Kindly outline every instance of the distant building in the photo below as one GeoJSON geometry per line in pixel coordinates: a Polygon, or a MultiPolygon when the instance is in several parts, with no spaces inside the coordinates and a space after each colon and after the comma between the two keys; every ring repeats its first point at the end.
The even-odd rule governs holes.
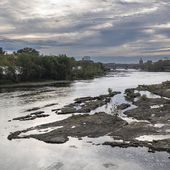
{"type": "Polygon", "coordinates": [[[142,57],[141,57],[139,61],[139,68],[142,69],[143,69],[144,65],[144,63],[142,57]]]}
{"type": "Polygon", "coordinates": [[[84,61],[91,61],[91,57],[89,56],[85,56],[81,59],[84,61]]]}
{"type": "Polygon", "coordinates": [[[142,58],[140,58],[139,63],[139,64],[141,67],[144,63],[142,58]]]}

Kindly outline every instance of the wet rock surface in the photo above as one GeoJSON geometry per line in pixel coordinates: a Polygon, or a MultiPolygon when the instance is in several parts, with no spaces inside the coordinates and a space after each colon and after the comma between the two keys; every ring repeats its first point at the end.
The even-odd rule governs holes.
{"type": "Polygon", "coordinates": [[[27,110],[24,112],[29,112],[39,110],[41,108],[39,107],[34,107],[32,108],[27,110]]]}
{"type": "MultiPolygon", "coordinates": [[[[149,140],[140,140],[139,137],[144,136],[165,136],[170,135],[170,131],[168,131],[170,119],[170,100],[166,98],[147,98],[147,96],[144,97],[140,95],[134,95],[136,89],[131,89],[126,91],[126,93],[132,93],[132,103],[138,108],[133,108],[133,109],[122,112],[129,117],[137,119],[135,120],[137,121],[129,123],[122,119],[122,117],[118,115],[112,115],[102,112],[96,113],[92,115],[87,114],[79,115],[73,115],[69,118],[51,123],[45,124],[27,129],[22,131],[18,131],[10,134],[8,137],[9,140],[15,139],[26,138],[33,138],[47,143],[56,144],[66,143],[69,139],[69,137],[75,137],[79,139],[86,137],[95,138],[103,136],[108,136],[113,137],[113,141],[105,142],[104,141],[103,145],[109,145],[113,147],[121,147],[125,148],[130,147],[147,147],[149,152],[161,151],[165,151],[170,153],[170,140],[169,136],[166,139],[164,138],[149,140]],[[51,132],[46,132],[42,134],[28,134],[26,133],[35,130],[42,130],[47,128],[52,128],[51,132]],[[158,125],[161,124],[160,127],[154,125],[158,125]],[[138,98],[138,100],[134,99],[138,98]]],[[[96,108],[106,104],[110,102],[112,97],[119,93],[117,92],[111,95],[103,95],[95,97],[87,97],[75,99],[75,102],[70,104],[66,106],[61,109],[53,109],[59,114],[82,113],[87,113],[96,108]]],[[[121,111],[129,107],[130,104],[124,103],[118,106],[121,111]]]]}
{"type": "Polygon", "coordinates": [[[25,112],[30,112],[39,110],[44,108],[51,107],[59,104],[57,103],[50,103],[52,104],[48,104],[42,107],[34,107],[30,109],[25,110],[25,112]]]}
{"type": "Polygon", "coordinates": [[[136,89],[140,91],[145,90],[149,91],[153,93],[161,96],[164,97],[170,98],[170,81],[167,81],[160,84],[148,85],[139,85],[136,89]]]}
{"type": "Polygon", "coordinates": [[[170,117],[169,111],[170,109],[170,105],[164,105],[163,107],[159,108],[152,109],[150,108],[146,108],[143,106],[142,108],[142,106],[125,112],[124,114],[125,114],[129,117],[133,117],[139,120],[147,120],[151,122],[152,123],[169,123],[170,117]]]}
{"type": "Polygon", "coordinates": [[[49,117],[48,116],[50,115],[48,114],[43,114],[46,112],[42,111],[36,111],[38,112],[34,112],[28,115],[19,117],[12,119],[15,120],[24,121],[33,120],[37,118],[49,117]]]}
{"type": "Polygon", "coordinates": [[[45,142],[54,138],[55,137],[61,137],[66,139],[68,136],[75,137],[84,137],[86,136],[95,138],[96,137],[104,136],[105,135],[112,132],[117,129],[117,130],[123,126],[127,125],[127,122],[126,122],[120,118],[101,112],[102,113],[97,113],[93,115],[87,115],[89,114],[83,115],[78,115],[72,116],[64,120],[55,122],[54,123],[46,124],[32,128],[22,131],[11,133],[7,139],[11,139],[24,138],[19,136],[19,134],[28,132],[29,131],[36,129],[40,130],[45,128],[63,126],[63,127],[52,131],[48,133],[34,135],[30,135],[23,137],[25,138],[29,138],[31,137],[45,142]]]}
{"type": "Polygon", "coordinates": [[[103,145],[109,145],[113,147],[117,146],[126,148],[127,147],[147,147],[153,151],[165,151],[170,152],[170,145],[169,140],[164,140],[156,142],[150,142],[144,141],[146,142],[136,140],[137,137],[146,134],[158,134],[155,128],[148,123],[135,123],[129,124],[125,121],[118,117],[114,116],[101,112],[102,113],[97,113],[93,115],[80,115],[72,116],[64,120],[52,123],[42,125],[32,128],[21,131],[18,131],[10,134],[8,137],[9,140],[15,139],[26,138],[34,138],[43,141],[47,143],[55,144],[59,144],[64,143],[69,140],[69,137],[75,137],[79,138],[86,137],[94,138],[99,137],[106,135],[113,137],[115,139],[122,140],[122,142],[115,142],[113,139],[113,142],[104,142],[103,145]],[[56,129],[46,133],[41,134],[37,134],[27,135],[26,133],[36,129],[39,130],[52,127],[64,126],[62,128],[56,129]],[[25,135],[19,136],[21,133],[25,135]]]}
{"type": "Polygon", "coordinates": [[[88,113],[93,110],[97,109],[97,108],[102,106],[105,105],[111,101],[111,98],[118,94],[120,94],[120,92],[113,92],[111,93],[106,95],[102,95],[95,97],[84,97],[75,99],[75,102],[65,106],[64,107],[60,109],[53,110],[51,111],[56,111],[57,114],[63,114],[80,113],[88,113]]]}
{"type": "MultiPolygon", "coordinates": [[[[48,104],[42,107],[35,107],[25,110],[25,112],[33,112],[29,114],[24,116],[13,118],[15,119],[11,119],[14,120],[25,121],[34,120],[38,118],[44,118],[50,116],[49,114],[45,114],[45,111],[41,111],[40,109],[41,109],[54,106],[59,104],[57,103],[50,103],[52,104],[48,104]]],[[[8,121],[11,122],[11,120],[8,121]]]]}
{"type": "Polygon", "coordinates": [[[127,103],[123,103],[117,106],[118,111],[119,110],[123,110],[129,108],[131,105],[127,103]]]}
{"type": "MultiPolygon", "coordinates": [[[[52,137],[47,137],[43,139],[44,142],[54,144],[61,144],[67,142],[69,140],[68,137],[63,137],[65,136],[61,137],[63,136],[59,137],[54,137],[56,136],[52,137]]],[[[37,139],[38,139],[38,138],[37,137],[37,139]]],[[[40,140],[41,140],[41,139],[40,138],[40,140]]]]}
{"type": "Polygon", "coordinates": [[[133,102],[136,97],[140,97],[140,93],[136,92],[135,93],[135,88],[129,88],[131,89],[126,89],[125,92],[125,99],[128,101],[132,101],[133,102]]]}
{"type": "Polygon", "coordinates": [[[133,147],[146,147],[148,148],[148,152],[150,152],[154,153],[156,151],[164,151],[170,153],[170,139],[165,139],[167,140],[161,140],[149,142],[137,141],[134,140],[126,142],[124,141],[123,143],[117,142],[104,142],[103,145],[108,145],[112,147],[120,147],[124,148],[133,147]]]}
{"type": "MultiPolygon", "coordinates": [[[[147,120],[152,123],[158,123],[169,124],[170,116],[170,99],[168,98],[163,98],[163,96],[159,98],[149,98],[145,95],[139,97],[137,101],[133,101],[133,104],[139,107],[124,112],[124,114],[130,117],[133,117],[139,120],[147,120]]],[[[135,89],[140,91],[147,90],[152,93],[154,92],[156,94],[155,90],[157,90],[157,95],[159,92],[160,88],[164,90],[162,91],[165,91],[170,88],[170,84],[166,82],[165,83],[154,85],[147,85],[149,86],[143,85],[139,86],[135,89]]]]}

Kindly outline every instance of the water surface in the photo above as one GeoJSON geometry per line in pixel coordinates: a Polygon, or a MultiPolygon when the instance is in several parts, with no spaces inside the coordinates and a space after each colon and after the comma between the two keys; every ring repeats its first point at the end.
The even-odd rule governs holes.
{"type": "MultiPolygon", "coordinates": [[[[59,108],[70,103],[77,97],[96,96],[107,93],[108,88],[111,88],[115,91],[119,91],[123,92],[126,88],[133,88],[140,84],[152,84],[159,83],[163,81],[170,80],[170,73],[156,73],[140,72],[133,70],[115,73],[111,73],[105,77],[97,78],[93,80],[75,81],[67,86],[55,87],[46,87],[25,89],[5,90],[0,94],[0,170],[28,170],[32,169],[37,170],[82,170],[80,169],[101,170],[109,169],[116,170],[124,170],[128,169],[133,170],[170,170],[170,163],[169,154],[164,152],[148,153],[146,148],[132,148],[124,149],[116,147],[117,148],[112,148],[109,146],[98,146],[91,144],[93,143],[112,140],[105,137],[98,139],[93,139],[83,138],[83,140],[79,140],[74,138],[70,138],[69,142],[61,145],[53,145],[44,143],[33,139],[8,141],[7,137],[10,132],[23,129],[45,123],[68,118],[71,115],[57,115],[50,109],[59,108]],[[15,121],[7,122],[15,117],[27,115],[26,114],[25,110],[35,107],[41,107],[53,103],[58,103],[58,105],[46,108],[40,109],[51,115],[48,117],[25,122],[15,121]]],[[[122,98],[118,96],[113,99],[113,103],[118,104],[124,102],[122,98]]]]}

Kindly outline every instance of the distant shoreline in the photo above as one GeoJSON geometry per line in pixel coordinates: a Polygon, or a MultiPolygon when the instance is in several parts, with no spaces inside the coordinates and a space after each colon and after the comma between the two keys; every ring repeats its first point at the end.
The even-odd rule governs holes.
{"type": "Polygon", "coordinates": [[[33,87],[37,87],[50,86],[58,84],[66,84],[74,82],[70,80],[71,81],[67,80],[62,80],[64,81],[49,81],[35,82],[28,82],[20,83],[8,84],[4,84],[0,85],[0,89],[5,88],[22,88],[33,87]]]}

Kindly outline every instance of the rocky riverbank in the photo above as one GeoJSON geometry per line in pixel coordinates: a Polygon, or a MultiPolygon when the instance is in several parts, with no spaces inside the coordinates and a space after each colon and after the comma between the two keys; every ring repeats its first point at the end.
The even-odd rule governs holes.
{"type": "MultiPolygon", "coordinates": [[[[170,99],[162,95],[155,98],[150,98],[146,95],[142,95],[141,91],[146,90],[149,92],[153,93],[149,86],[139,86],[139,87],[125,91],[125,99],[128,95],[128,101],[131,100],[132,104],[136,106],[136,108],[131,108],[128,103],[124,103],[116,108],[123,113],[121,114],[117,113],[108,114],[103,112],[99,112],[94,114],[87,114],[91,109],[95,110],[94,109],[102,106],[109,102],[114,95],[118,94],[118,91],[108,95],[103,95],[95,97],[88,97],[75,99],[75,102],[60,109],[54,111],[58,114],[83,113],[87,113],[85,114],[77,115],[73,115],[66,119],[30,128],[22,131],[18,131],[10,134],[8,137],[9,140],[15,139],[28,138],[33,138],[47,143],[58,144],[64,143],[68,141],[70,137],[76,137],[80,139],[83,137],[97,138],[103,136],[109,136],[113,138],[113,141],[105,141],[102,145],[109,145],[113,147],[147,147],[149,152],[160,151],[165,151],[170,153],[170,99]],[[135,120],[130,123],[123,119],[122,114],[126,115],[130,118],[135,120]],[[44,133],[39,133],[39,131],[44,131],[44,133]]],[[[168,83],[165,84],[163,90],[166,91],[170,89],[168,83]]],[[[162,84],[155,86],[162,88],[162,84]]]]}

